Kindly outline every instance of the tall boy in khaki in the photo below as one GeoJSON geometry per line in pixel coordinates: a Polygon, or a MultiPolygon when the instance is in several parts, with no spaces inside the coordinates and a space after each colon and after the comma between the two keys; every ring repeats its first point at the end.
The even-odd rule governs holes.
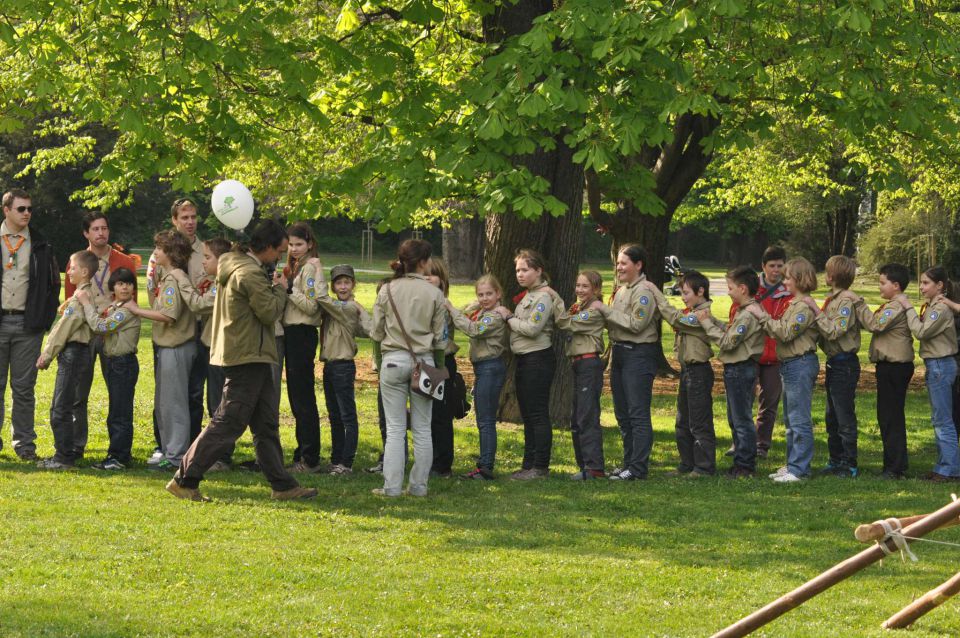
{"type": "Polygon", "coordinates": [[[707,312],[701,311],[695,313],[709,339],[718,346],[718,358],[724,365],[724,381],[728,423],[731,430],[734,445],[733,464],[726,474],[729,478],[752,477],[756,469],[757,433],[753,418],[754,387],[757,377],[757,367],[765,346],[765,334],[757,318],[747,308],[758,302],[754,299],[760,282],[751,268],[742,266],[729,272],[726,281],[731,299],[738,306],[730,322],[724,325],[707,312]]]}
{"type": "MultiPolygon", "coordinates": [[[[47,369],[55,356],[58,362],[58,367],[53,398],[50,410],[50,418],[54,439],[55,453],[53,457],[38,461],[38,467],[45,469],[69,469],[75,466],[77,454],[74,443],[74,407],[77,386],[82,375],[89,374],[92,362],[88,346],[92,334],[86,322],[83,308],[75,294],[60,306],[57,321],[47,338],[47,342],[36,363],[38,369],[47,369]]],[[[91,251],[79,251],[71,256],[66,275],[76,287],[77,292],[83,291],[92,296],[90,280],[99,264],[98,258],[91,251]]]]}

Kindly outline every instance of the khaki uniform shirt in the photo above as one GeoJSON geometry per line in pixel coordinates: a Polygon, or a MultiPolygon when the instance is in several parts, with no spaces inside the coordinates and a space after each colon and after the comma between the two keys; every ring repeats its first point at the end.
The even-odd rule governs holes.
{"type": "MultiPolygon", "coordinates": [[[[192,284],[196,287],[207,275],[203,263],[203,242],[195,236],[192,246],[192,252],[188,264],[187,273],[192,284]]],[[[163,267],[156,264],[156,255],[154,251],[148,260],[147,279],[148,298],[152,304],[156,297],[162,291],[161,282],[167,273],[163,267]]]]}
{"type": "Polygon", "coordinates": [[[324,361],[347,360],[354,359],[357,353],[356,337],[369,335],[372,324],[371,317],[363,307],[353,299],[345,300],[336,299],[325,293],[317,297],[317,303],[322,313],[321,342],[320,358],[324,361]]]}
{"type": "Polygon", "coordinates": [[[698,305],[687,313],[672,306],[660,292],[656,290],[654,294],[658,309],[664,319],[676,332],[674,349],[680,362],[684,364],[701,363],[708,362],[713,355],[712,349],[704,328],[693,313],[700,310],[709,310],[711,304],[708,300],[698,305]]]}
{"type": "Polygon", "coordinates": [[[109,289],[108,283],[111,272],[109,266],[109,262],[110,252],[108,251],[105,257],[99,258],[97,272],[91,274],[91,297],[98,312],[101,312],[113,303],[112,294],[109,289]]]}
{"type": "Polygon", "coordinates": [[[855,302],[856,313],[861,326],[872,334],[869,350],[869,358],[871,362],[913,363],[914,359],[913,340],[902,306],[896,302],[888,302],[881,305],[875,312],[871,312],[862,298],[855,302]]]}
{"type": "Polygon", "coordinates": [[[911,333],[920,341],[919,352],[920,357],[924,359],[947,357],[955,355],[958,351],[956,330],[952,311],[944,303],[935,303],[925,307],[920,315],[911,307],[905,311],[906,320],[911,333]]]}
{"type": "Polygon", "coordinates": [[[651,343],[659,341],[659,336],[657,332],[659,312],[650,291],[638,285],[647,278],[641,274],[638,280],[616,289],[609,305],[601,309],[607,322],[608,335],[612,342],[651,343]]]}
{"type": "Polygon", "coordinates": [[[462,311],[456,308],[450,313],[455,326],[470,338],[469,358],[473,362],[481,361],[500,357],[507,348],[509,337],[506,323],[499,313],[492,310],[479,312],[479,305],[475,302],[462,311]]]}
{"type": "Polygon", "coordinates": [[[445,298],[441,290],[429,283],[422,274],[411,273],[392,280],[381,288],[374,306],[370,338],[380,343],[382,352],[408,350],[407,343],[400,329],[400,324],[388,298],[389,288],[404,328],[417,355],[427,355],[438,350],[445,350],[447,344],[444,338],[446,317],[445,298]]]}
{"type": "Polygon", "coordinates": [[[289,294],[282,321],[283,325],[303,325],[320,326],[322,319],[322,315],[316,301],[320,295],[325,294],[326,284],[323,274],[322,266],[318,268],[310,263],[305,263],[294,278],[292,286],[292,290],[289,294]]]}
{"type": "Polygon", "coordinates": [[[606,323],[602,312],[596,308],[580,310],[578,304],[574,304],[570,309],[563,312],[556,318],[556,324],[558,328],[569,332],[565,349],[565,354],[570,357],[574,357],[586,354],[601,354],[605,347],[603,337],[603,333],[606,323]]]}
{"type": "MultiPolygon", "coordinates": [[[[75,296],[67,300],[58,309],[58,319],[48,336],[43,353],[44,358],[49,361],[55,358],[69,341],[84,344],[88,344],[92,336],[91,331],[86,322],[83,306],[75,296]]],[[[89,282],[88,282],[77,287],[77,291],[85,291],[91,295],[89,282]]]]}
{"type": "Polygon", "coordinates": [[[857,319],[853,300],[847,297],[837,300],[831,295],[826,301],[823,312],[818,315],[816,319],[817,328],[819,333],[818,344],[828,358],[843,353],[858,353],[861,343],[859,322],[857,319]]]}
{"type": "Polygon", "coordinates": [[[711,316],[704,320],[702,324],[707,335],[719,347],[718,358],[724,364],[735,364],[750,360],[758,362],[764,351],[766,340],[766,335],[757,318],[751,313],[745,310],[748,306],[759,302],[752,299],[738,308],[732,320],[725,326],[711,316]]]}
{"type": "Polygon", "coordinates": [[[5,310],[25,310],[27,295],[29,284],[29,268],[31,249],[31,243],[29,227],[25,228],[15,235],[11,235],[4,220],[0,225],[0,251],[2,258],[0,265],[2,269],[2,297],[0,297],[0,305],[5,310]],[[15,253],[10,250],[7,243],[12,247],[16,248],[21,238],[24,240],[15,253]]]}
{"type": "Polygon", "coordinates": [[[104,351],[106,355],[112,357],[136,353],[140,336],[141,320],[120,302],[114,302],[101,312],[91,305],[83,305],[87,325],[94,334],[104,335],[104,351]]]}
{"type": "Polygon", "coordinates": [[[459,350],[459,346],[455,341],[455,324],[448,310],[446,311],[445,318],[445,332],[444,336],[447,344],[444,350],[445,356],[456,354],[459,350]]]}
{"type": "Polygon", "coordinates": [[[776,348],[778,360],[782,361],[816,351],[816,340],[820,333],[815,329],[810,329],[815,323],[814,312],[799,298],[793,298],[780,319],[773,319],[766,314],[759,320],[768,335],[776,340],[776,348]]]}
{"type": "Polygon", "coordinates": [[[215,302],[217,287],[213,278],[208,275],[203,278],[196,288],[191,282],[188,275],[179,270],[175,270],[171,273],[176,277],[180,290],[181,298],[188,308],[200,321],[202,326],[201,341],[205,346],[209,347],[211,342],[212,324],[211,319],[215,302]]]}
{"type": "Polygon", "coordinates": [[[153,326],[153,341],[157,346],[166,347],[176,347],[194,338],[196,330],[196,317],[183,301],[178,281],[173,274],[167,273],[160,282],[159,293],[154,302],[153,309],[175,320],[171,323],[155,322],[153,326]]]}
{"type": "Polygon", "coordinates": [[[543,350],[551,347],[552,335],[555,325],[555,316],[564,310],[562,299],[542,290],[547,287],[547,283],[541,282],[528,290],[515,309],[513,317],[507,320],[510,330],[510,343],[511,351],[516,354],[526,354],[543,350]]]}

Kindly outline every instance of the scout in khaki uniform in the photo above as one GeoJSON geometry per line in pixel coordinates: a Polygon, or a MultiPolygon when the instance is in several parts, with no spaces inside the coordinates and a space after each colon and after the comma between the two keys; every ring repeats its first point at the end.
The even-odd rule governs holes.
{"type": "Polygon", "coordinates": [[[655,286],[648,287],[656,300],[658,310],[664,319],[676,332],[675,349],[681,368],[675,425],[676,441],[680,459],[676,474],[693,478],[715,475],[716,471],[716,440],[713,421],[712,398],[714,375],[710,362],[713,353],[706,333],[695,313],[710,309],[709,280],[697,271],[689,271],[682,276],[681,283],[682,298],[687,307],[682,311],[672,306],[655,286]]]}
{"type": "Polygon", "coordinates": [[[908,387],[914,372],[914,356],[913,341],[903,306],[893,300],[906,289],[910,279],[909,269],[899,264],[886,264],[879,269],[879,295],[886,301],[875,311],[871,311],[861,297],[855,303],[856,314],[861,327],[872,334],[869,349],[869,359],[875,364],[877,391],[877,419],[883,445],[883,477],[896,480],[902,478],[908,468],[908,459],[905,416],[905,404],[908,387]]]}
{"type": "Polygon", "coordinates": [[[600,401],[603,385],[604,362],[601,356],[604,350],[603,332],[606,322],[599,309],[602,292],[602,277],[595,271],[584,271],[578,275],[575,287],[578,301],[557,317],[556,324],[559,329],[569,332],[564,352],[572,363],[574,378],[574,391],[571,422],[571,431],[576,460],[579,471],[572,475],[572,480],[588,480],[605,476],[605,466],[600,418],[600,401]]]}
{"type": "Polygon", "coordinates": [[[777,482],[795,482],[809,476],[814,449],[812,414],[812,396],[819,368],[816,352],[817,329],[813,329],[817,305],[808,294],[817,288],[816,271],[810,262],[802,258],[795,258],[787,262],[785,269],[784,286],[794,296],[780,320],[772,318],[758,306],[750,306],[749,311],[756,313],[767,335],[775,339],[782,380],[785,410],[784,415],[787,432],[787,465],[770,476],[777,482]]]}
{"type": "Polygon", "coordinates": [[[921,274],[919,288],[926,302],[918,315],[904,294],[896,298],[905,309],[906,321],[911,332],[920,341],[919,354],[924,361],[926,372],[926,383],[931,410],[931,418],[937,443],[938,459],[932,470],[923,478],[936,482],[943,482],[960,479],[960,450],[953,418],[953,385],[957,375],[956,355],[958,350],[954,317],[950,307],[937,297],[952,295],[952,286],[943,267],[936,266],[921,274]]]}
{"type": "Polygon", "coordinates": [[[731,429],[734,446],[733,464],[725,475],[732,479],[752,477],[755,471],[757,448],[757,433],[753,420],[754,387],[757,376],[757,365],[765,347],[766,337],[757,318],[748,308],[759,303],[755,299],[760,284],[758,275],[749,266],[740,266],[728,272],[726,278],[729,295],[736,309],[729,323],[725,326],[713,318],[708,312],[698,311],[696,315],[706,334],[719,347],[718,359],[724,364],[724,381],[728,423],[731,429]]]}
{"type": "Polygon", "coordinates": [[[497,279],[490,274],[480,276],[475,285],[477,300],[461,311],[447,301],[446,306],[454,324],[469,337],[469,355],[474,373],[474,407],[479,435],[480,454],[475,468],[463,477],[474,480],[492,480],[497,446],[497,432],[496,428],[500,394],[506,378],[506,365],[503,356],[508,344],[508,331],[504,319],[496,310],[502,300],[502,289],[497,279]]]}
{"type": "Polygon", "coordinates": [[[600,309],[606,321],[611,347],[611,363],[610,380],[615,412],[623,443],[623,467],[614,469],[610,476],[611,480],[631,480],[646,479],[648,472],[648,464],[653,441],[651,411],[653,384],[661,349],[657,328],[659,316],[655,301],[647,288],[641,285],[646,279],[644,271],[648,258],[645,251],[638,245],[622,246],[618,256],[616,267],[619,284],[614,290],[608,305],[600,309]]]}
{"type": "Polygon", "coordinates": [[[510,347],[516,358],[515,381],[519,405],[524,425],[524,454],[521,469],[510,476],[515,480],[531,480],[548,477],[552,448],[552,427],[549,414],[549,398],[556,365],[551,338],[555,327],[555,314],[563,309],[563,302],[548,285],[544,259],[535,251],[525,249],[520,251],[515,259],[517,282],[524,291],[513,299],[516,305],[513,315],[505,309],[500,310],[510,329],[510,347]]]}
{"type": "MultiPolygon", "coordinates": [[[[75,466],[76,452],[74,441],[74,407],[78,380],[92,364],[88,345],[92,335],[86,322],[81,302],[75,294],[60,306],[58,320],[48,337],[46,345],[35,364],[38,369],[47,369],[54,357],[59,362],[53,399],[50,411],[51,428],[54,436],[55,453],[53,457],[38,461],[38,467],[45,469],[69,469],[75,466]]],[[[89,251],[80,251],[72,255],[68,266],[67,275],[75,285],[78,293],[83,292],[90,296],[90,279],[98,264],[97,256],[89,251]]]]}
{"type": "Polygon", "coordinates": [[[355,282],[354,269],[348,265],[336,265],[330,272],[330,289],[336,296],[332,297],[323,290],[316,300],[322,315],[320,357],[323,362],[323,382],[325,402],[330,421],[331,435],[331,474],[351,474],[358,444],[359,428],[355,395],[357,337],[368,335],[372,324],[370,315],[353,297],[355,282]]]}
{"type": "Polygon", "coordinates": [[[133,416],[135,391],[139,373],[137,350],[140,334],[141,320],[129,306],[135,305],[136,276],[130,269],[120,268],[111,273],[108,282],[108,288],[114,300],[101,312],[89,297],[82,297],[84,316],[93,334],[102,336],[105,376],[109,400],[107,427],[110,442],[106,458],[101,462],[93,465],[95,469],[110,470],[123,470],[131,461],[131,451],[133,436],[133,416]]]}
{"type": "Polygon", "coordinates": [[[827,355],[825,380],[826,396],[825,422],[828,439],[829,461],[820,473],[843,477],[856,477],[859,472],[857,465],[857,450],[858,426],[855,401],[860,372],[858,353],[860,346],[860,331],[854,305],[857,297],[848,290],[856,274],[856,264],[853,259],[842,255],[836,255],[827,260],[826,267],[826,282],[832,289],[816,319],[819,347],[827,355]]]}

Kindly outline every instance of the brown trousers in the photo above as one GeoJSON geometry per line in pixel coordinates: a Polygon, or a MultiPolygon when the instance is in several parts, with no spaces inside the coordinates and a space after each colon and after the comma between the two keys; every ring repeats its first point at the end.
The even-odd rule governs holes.
{"type": "Polygon", "coordinates": [[[281,491],[297,487],[298,483],[284,467],[282,450],[279,435],[279,388],[274,380],[274,366],[266,363],[251,363],[222,368],[225,378],[222,399],[208,426],[202,431],[184,456],[175,478],[182,487],[196,488],[207,470],[229,450],[249,425],[253,438],[257,462],[274,490],[281,491]]]}

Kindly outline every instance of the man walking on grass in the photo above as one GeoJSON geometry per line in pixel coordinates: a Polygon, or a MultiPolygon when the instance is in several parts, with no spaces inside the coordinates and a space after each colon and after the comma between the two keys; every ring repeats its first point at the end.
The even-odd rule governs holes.
{"type": "Polygon", "coordinates": [[[226,378],[221,402],[209,424],[200,434],[183,457],[180,468],[165,488],[179,498],[197,501],[210,500],[200,494],[199,484],[204,474],[242,435],[248,423],[253,435],[257,462],[273,489],[272,498],[276,500],[308,499],[317,496],[317,490],[302,487],[285,469],[279,435],[279,388],[273,378],[273,367],[278,364],[274,326],[285,308],[287,281],[279,270],[270,281],[266,268],[274,265],[287,245],[286,231],[278,222],[270,220],[260,223],[251,234],[250,247],[246,253],[233,251],[220,257],[217,275],[218,290],[212,317],[211,364],[221,366],[226,378]]]}

